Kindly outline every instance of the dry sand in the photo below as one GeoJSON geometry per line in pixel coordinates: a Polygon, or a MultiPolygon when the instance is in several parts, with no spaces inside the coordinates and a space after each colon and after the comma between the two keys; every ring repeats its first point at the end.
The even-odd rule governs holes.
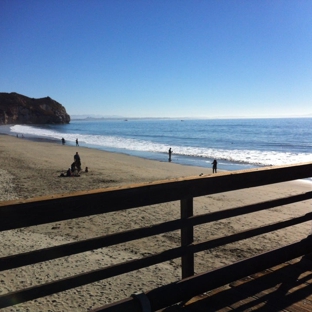
{"type": "MultiPolygon", "coordinates": [[[[212,174],[210,169],[178,165],[173,163],[152,161],[120,154],[106,152],[80,147],[63,146],[55,143],[35,142],[0,134],[0,201],[31,198],[40,196],[65,193],[174,178],[212,174]],[[83,169],[88,165],[89,173],[82,172],[79,178],[59,178],[60,173],[65,172],[72,162],[76,150],[81,155],[83,169]]],[[[74,241],[178,218],[180,213],[178,201],[126,211],[9,231],[0,233],[0,255],[4,256],[74,241]]],[[[8,271],[0,272],[0,295],[8,292],[54,280],[162,251],[179,245],[179,232],[177,231],[109,248],[105,248],[73,256],[8,271]]],[[[181,276],[180,267],[180,260],[176,259],[165,263],[68,291],[3,309],[3,311],[85,311],[129,296],[139,290],[147,291],[159,286],[178,280],[181,276]]],[[[198,273],[236,261],[306,237],[310,232],[311,224],[308,222],[297,226],[200,253],[195,256],[195,271],[198,273]]],[[[311,184],[296,181],[201,197],[194,200],[194,214],[200,214],[305,192],[311,190],[311,184]]],[[[226,235],[279,220],[283,220],[310,212],[311,208],[311,201],[298,203],[196,227],[195,232],[195,241],[199,242],[210,238],[226,235]]]]}

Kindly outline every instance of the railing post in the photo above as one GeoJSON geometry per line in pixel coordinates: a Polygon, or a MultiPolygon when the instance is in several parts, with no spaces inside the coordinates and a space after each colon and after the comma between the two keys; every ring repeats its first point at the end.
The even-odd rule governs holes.
{"type": "MultiPolygon", "coordinates": [[[[181,259],[182,265],[182,279],[189,277],[194,275],[194,254],[192,253],[186,253],[188,254],[183,255],[181,259]]],[[[186,199],[182,199],[180,203],[181,205],[181,219],[186,219],[192,216],[193,216],[193,198],[188,198],[186,199]]],[[[186,227],[182,227],[181,230],[181,246],[187,246],[193,243],[194,232],[193,227],[194,226],[188,226],[186,227]]]]}

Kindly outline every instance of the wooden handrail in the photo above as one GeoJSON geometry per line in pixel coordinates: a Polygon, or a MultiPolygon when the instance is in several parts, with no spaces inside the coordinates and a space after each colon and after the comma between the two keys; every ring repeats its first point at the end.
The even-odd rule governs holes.
{"type": "Polygon", "coordinates": [[[0,203],[0,216],[7,222],[0,222],[0,231],[59,221],[134,208],[139,207],[190,198],[247,188],[300,179],[307,178],[312,175],[312,163],[304,163],[296,165],[260,168],[243,171],[227,172],[216,175],[175,179],[167,181],[160,181],[151,183],[147,183],[115,188],[110,188],[67,194],[43,197],[20,201],[21,200],[0,203]]]}
{"type": "MultiPolygon", "coordinates": [[[[194,276],[145,292],[147,297],[150,302],[153,311],[156,311],[179,302],[188,300],[197,295],[211,290],[236,280],[272,267],[276,265],[307,254],[312,252],[312,237],[309,236],[305,239],[258,255],[223,267],[194,276]]],[[[134,312],[141,311],[138,305],[132,297],[98,308],[92,310],[89,312],[122,312],[120,311],[134,312]]]]}
{"type": "MultiPolygon", "coordinates": [[[[205,214],[193,217],[193,198],[201,196],[288,181],[310,177],[312,172],[312,162],[288,166],[272,167],[232,172],[226,172],[215,175],[177,179],[113,188],[44,197],[20,201],[0,202],[0,231],[12,230],[18,228],[118,211],[179,200],[181,204],[181,218],[146,227],[135,229],[62,245],[0,258],[0,270],[9,270],[14,268],[84,252],[176,230],[181,230],[181,246],[142,258],[113,265],[67,278],[1,295],[0,300],[0,308],[10,306],[14,300],[14,304],[23,302],[59,292],[121,274],[180,257],[182,261],[182,281],[162,287],[166,290],[186,284],[185,290],[193,286],[194,258],[195,253],[298,224],[312,219],[312,213],[279,222],[269,224],[230,235],[194,244],[194,226],[267,209],[279,206],[283,206],[312,198],[312,192],[308,192],[262,202],[205,214]],[[193,282],[185,284],[189,280],[193,282]]],[[[311,252],[311,237],[306,238],[308,239],[271,252],[269,255],[258,255],[259,259],[266,259],[274,255],[279,263],[295,255],[302,255],[307,252],[311,252]]],[[[206,290],[219,284],[207,282],[211,277],[215,277],[231,270],[247,266],[240,274],[247,274],[252,262],[254,266],[252,270],[260,267],[254,264],[256,260],[252,258],[226,268],[221,268],[204,276],[205,285],[201,288],[206,290]]],[[[152,304],[153,309],[159,309],[176,302],[182,295],[178,294],[169,299],[164,295],[162,290],[158,289],[152,291],[147,294],[152,304]],[[156,303],[156,296],[162,296],[160,303],[156,303]]],[[[129,312],[137,311],[137,305],[130,299],[124,301],[132,307],[129,312]]],[[[221,279],[220,283],[225,283],[230,278],[236,278],[236,274],[230,274],[225,278],[221,279]]],[[[195,287],[192,291],[202,291],[195,287]]]]}
{"type": "MultiPolygon", "coordinates": [[[[290,196],[283,198],[235,208],[228,209],[190,217],[186,219],[181,219],[169,221],[154,225],[107,235],[85,240],[65,244],[61,245],[18,254],[0,258],[0,271],[6,270],[59,258],[110,246],[156,235],[180,229],[184,227],[194,226],[215,221],[233,217],[258,211],[306,200],[312,198],[312,191],[301,194],[290,196]]],[[[293,223],[288,226],[304,222],[309,220],[310,214],[297,218],[277,224],[293,223]]],[[[258,235],[269,232],[269,231],[260,233],[261,228],[257,228],[258,235]]],[[[275,228],[271,231],[286,227],[286,225],[275,228]]],[[[208,245],[203,250],[214,247],[208,245]]]]}

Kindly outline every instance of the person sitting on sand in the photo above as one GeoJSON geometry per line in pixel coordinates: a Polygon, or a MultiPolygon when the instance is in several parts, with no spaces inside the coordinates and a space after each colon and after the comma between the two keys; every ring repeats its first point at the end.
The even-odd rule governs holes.
{"type": "Polygon", "coordinates": [[[67,177],[72,176],[71,168],[68,168],[67,173],[66,171],[66,175],[67,177]]]}
{"type": "Polygon", "coordinates": [[[74,172],[76,168],[76,164],[74,161],[71,165],[71,172],[74,172]]]}

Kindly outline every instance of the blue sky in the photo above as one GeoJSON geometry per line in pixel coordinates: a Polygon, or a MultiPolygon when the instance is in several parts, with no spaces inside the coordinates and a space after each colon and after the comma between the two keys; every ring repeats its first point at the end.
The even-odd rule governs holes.
{"type": "Polygon", "coordinates": [[[63,105],[70,115],[91,114],[99,116],[150,117],[183,117],[198,118],[312,116],[312,1],[294,0],[245,0],[149,0],[0,0],[0,92],[15,92],[36,98],[49,96],[63,105]]]}

